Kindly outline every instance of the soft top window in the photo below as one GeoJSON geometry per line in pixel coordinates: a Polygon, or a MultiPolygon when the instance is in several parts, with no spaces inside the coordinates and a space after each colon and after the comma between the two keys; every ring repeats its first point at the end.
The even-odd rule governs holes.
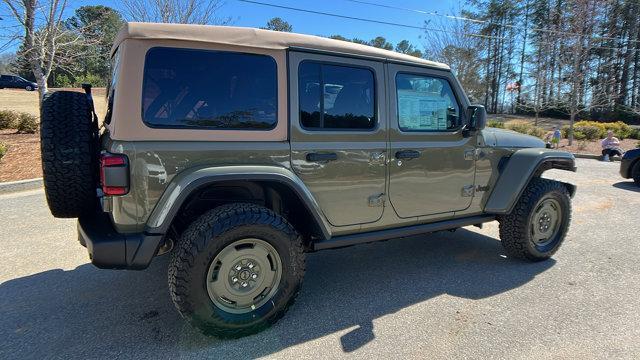
{"type": "Polygon", "coordinates": [[[152,127],[266,130],[274,128],[277,121],[277,84],[276,63],[271,57],[262,55],[215,51],[157,47],[149,50],[146,57],[144,72],[142,107],[143,122],[152,127]]]}

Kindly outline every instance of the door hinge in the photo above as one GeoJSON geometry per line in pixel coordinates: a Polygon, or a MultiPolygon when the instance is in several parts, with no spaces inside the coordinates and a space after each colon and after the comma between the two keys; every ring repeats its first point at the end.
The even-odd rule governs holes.
{"type": "Polygon", "coordinates": [[[467,160],[477,160],[483,156],[482,150],[478,148],[475,149],[467,150],[464,151],[464,159],[467,160]]]}
{"type": "Polygon", "coordinates": [[[474,195],[475,190],[475,186],[473,185],[467,185],[462,188],[462,196],[465,197],[473,197],[474,195]]]}
{"type": "Polygon", "coordinates": [[[373,195],[369,197],[368,202],[368,206],[371,207],[379,207],[384,206],[386,199],[386,197],[384,193],[380,193],[380,194],[373,195]]]}

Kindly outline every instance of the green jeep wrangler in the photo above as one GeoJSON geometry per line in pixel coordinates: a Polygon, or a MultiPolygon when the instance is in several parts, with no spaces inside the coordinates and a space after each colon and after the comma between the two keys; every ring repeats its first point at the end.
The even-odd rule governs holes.
{"type": "Polygon", "coordinates": [[[568,153],[544,148],[542,140],[503,130],[485,129],[486,113],[482,106],[472,105],[448,66],[377,48],[319,37],[246,28],[130,23],[121,30],[112,49],[112,80],[107,90],[108,110],[100,122],[94,112],[90,86],[85,86],[85,93],[61,91],[47,94],[42,103],[42,151],[45,191],[53,216],[78,219],[79,242],[87,248],[92,263],[99,268],[145,269],[155,256],[171,252],[168,280],[171,297],[181,315],[208,335],[235,337],[259,332],[283,316],[301,288],[307,252],[418,235],[499,220],[501,241],[509,257],[535,261],[549,259],[560,247],[569,227],[573,185],[540,178],[543,172],[552,168],[575,171],[574,157],[568,153]]]}

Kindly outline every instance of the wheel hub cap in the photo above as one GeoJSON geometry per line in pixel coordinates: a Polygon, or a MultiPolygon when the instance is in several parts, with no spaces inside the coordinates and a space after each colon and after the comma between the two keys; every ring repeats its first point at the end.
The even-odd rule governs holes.
{"type": "Polygon", "coordinates": [[[533,220],[531,224],[531,233],[533,242],[540,247],[551,243],[559,230],[562,218],[560,203],[556,200],[548,197],[540,202],[534,211],[533,216],[533,220]]]}
{"type": "Polygon", "coordinates": [[[233,313],[244,313],[249,312],[261,306],[271,299],[277,290],[282,274],[282,267],[280,257],[274,247],[265,241],[258,239],[241,239],[229,245],[219,252],[209,267],[206,283],[207,290],[210,298],[215,305],[225,311],[233,313]]]}

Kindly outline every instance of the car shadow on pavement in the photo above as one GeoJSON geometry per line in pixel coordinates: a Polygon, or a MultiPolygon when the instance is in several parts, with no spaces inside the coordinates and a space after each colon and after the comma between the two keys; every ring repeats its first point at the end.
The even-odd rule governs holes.
{"type": "Polygon", "coordinates": [[[634,192],[640,192],[640,187],[636,185],[633,181],[622,181],[613,184],[613,187],[634,192]]]}
{"type": "MultiPolygon", "coordinates": [[[[240,339],[224,340],[204,336],[182,321],[170,302],[166,281],[167,256],[156,258],[148,270],[139,272],[98,270],[88,263],[68,271],[56,269],[13,280],[0,284],[0,334],[3,344],[0,348],[0,358],[79,358],[101,357],[164,358],[188,357],[217,358],[252,358],[268,355],[298,344],[318,339],[337,332],[342,333],[339,346],[345,353],[356,350],[374,339],[374,320],[415,304],[456,316],[456,308],[442,308],[441,302],[428,301],[438,296],[447,295],[468,299],[482,299],[517,288],[554,265],[554,260],[536,263],[529,263],[507,259],[498,240],[463,228],[454,233],[448,232],[315,253],[308,256],[305,283],[296,303],[276,325],[261,333],[240,339]]],[[[414,321],[430,326],[426,317],[414,321]]]]}

